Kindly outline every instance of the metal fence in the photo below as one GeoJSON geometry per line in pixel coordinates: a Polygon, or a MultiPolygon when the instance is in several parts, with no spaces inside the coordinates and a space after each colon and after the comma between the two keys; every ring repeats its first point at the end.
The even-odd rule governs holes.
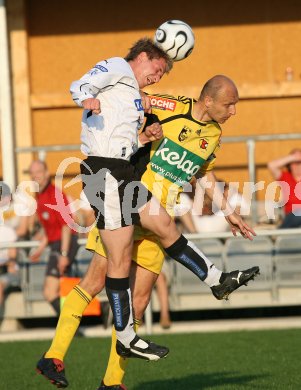
{"type": "MultiPolygon", "coordinates": [[[[222,144],[235,143],[243,143],[246,145],[248,166],[249,178],[249,182],[256,182],[256,164],[255,159],[256,143],[259,142],[275,141],[288,140],[301,140],[301,134],[297,133],[282,133],[278,134],[253,135],[237,136],[222,136],[222,144]]],[[[15,153],[26,153],[37,152],[40,159],[45,160],[48,152],[58,152],[75,150],[78,151],[80,150],[80,144],[69,144],[67,145],[51,145],[43,146],[23,147],[19,147],[15,148],[15,153]]]]}
{"type": "MultiPolygon", "coordinates": [[[[256,160],[255,162],[256,144],[259,142],[293,140],[301,140],[301,134],[297,133],[282,133],[278,134],[255,135],[235,136],[223,136],[222,140],[222,144],[244,143],[246,147],[247,162],[248,170],[249,182],[256,183],[256,160]]],[[[78,144],[73,145],[69,144],[67,145],[52,145],[44,146],[20,147],[15,149],[15,153],[29,153],[34,152],[38,153],[39,159],[44,161],[47,157],[47,153],[53,152],[72,151],[72,150],[79,151],[81,146],[78,144]]],[[[256,204],[256,191],[254,194],[254,202],[251,203],[251,214],[250,216],[253,223],[257,223],[258,219],[256,204]]]]}
{"type": "MultiPolygon", "coordinates": [[[[278,259],[277,267],[284,273],[290,271],[289,276],[286,276],[286,283],[281,292],[278,287],[280,286],[274,262],[270,268],[264,268],[267,258],[265,254],[265,249],[258,252],[257,248],[253,254],[254,258],[263,266],[263,277],[261,281],[255,281],[254,288],[248,288],[243,295],[248,297],[247,300],[235,300],[240,295],[236,292],[230,300],[232,305],[228,305],[223,302],[213,300],[209,288],[205,286],[203,288],[195,276],[191,274],[191,279],[194,283],[188,283],[188,290],[181,292],[181,281],[172,281],[175,283],[172,298],[178,299],[181,294],[187,299],[194,300],[195,309],[202,309],[210,308],[223,309],[239,307],[253,307],[265,305],[270,306],[293,304],[301,305],[301,240],[298,238],[301,234],[301,229],[273,229],[269,230],[256,230],[258,238],[267,237],[275,242],[281,237],[297,237],[298,244],[299,249],[293,248],[290,244],[286,244],[285,250],[282,257],[278,259]],[[294,256],[292,262],[286,263],[291,256],[294,256]],[[289,288],[292,293],[288,295],[289,288]],[[193,290],[193,284],[197,287],[193,290]],[[261,295],[257,295],[260,291],[261,295]],[[291,301],[292,295],[294,299],[291,301]]],[[[219,239],[222,243],[221,256],[224,256],[227,249],[227,243],[233,236],[231,232],[225,232],[221,233],[187,234],[186,237],[195,242],[199,240],[200,247],[202,248],[202,239],[204,243],[210,239],[219,239]]],[[[0,243],[0,249],[13,247],[23,249],[36,247],[38,242],[21,241],[12,243],[0,243]]],[[[145,314],[145,319],[146,331],[152,333],[152,302],[148,307],[145,314]]],[[[23,266],[30,267],[31,263],[27,256],[21,259],[23,266]]],[[[178,305],[179,310],[187,309],[187,305],[179,300],[178,305]]],[[[242,259],[246,255],[237,248],[238,260],[242,259]]],[[[78,243],[82,246],[86,244],[86,239],[79,239],[78,243]]],[[[238,262],[240,270],[243,266],[238,262]]],[[[230,261],[227,258],[224,264],[230,261]]],[[[25,283],[30,283],[30,280],[26,280],[25,283]]],[[[256,237],[254,243],[254,248],[256,243],[256,237]]],[[[185,267],[179,266],[181,270],[185,267]]],[[[247,243],[249,240],[242,240],[247,243]]],[[[237,239],[237,244],[239,243],[239,239],[237,239]]],[[[252,242],[249,247],[252,248],[252,242]]],[[[26,297],[24,303],[26,305],[26,297]]]]}

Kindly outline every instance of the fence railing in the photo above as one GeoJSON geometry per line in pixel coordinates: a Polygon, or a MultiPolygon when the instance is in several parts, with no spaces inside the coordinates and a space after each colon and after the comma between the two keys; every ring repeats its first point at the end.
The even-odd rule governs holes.
{"type": "MultiPolygon", "coordinates": [[[[281,236],[288,236],[293,235],[295,236],[299,234],[301,240],[301,229],[283,229],[257,230],[256,232],[257,236],[262,237],[262,236],[271,238],[275,238],[281,236]]],[[[225,240],[229,238],[234,236],[231,232],[223,232],[221,233],[213,233],[191,234],[187,234],[186,237],[191,240],[202,239],[208,239],[213,238],[225,240]]],[[[11,248],[11,247],[24,249],[29,248],[33,248],[38,246],[38,241],[19,241],[21,242],[5,243],[0,243],[0,249],[7,248],[11,248]]],[[[145,324],[147,333],[152,333],[152,309],[150,304],[147,309],[145,315],[145,324]]],[[[81,245],[85,245],[87,239],[81,238],[77,241],[81,245]]],[[[23,260],[24,264],[30,264],[30,260],[28,258],[23,260]]]]}
{"type": "MultiPolygon", "coordinates": [[[[223,136],[222,141],[223,144],[240,143],[245,143],[246,147],[249,182],[256,183],[256,163],[255,159],[256,145],[259,142],[275,141],[288,140],[301,140],[301,134],[297,133],[282,133],[278,134],[247,135],[243,136],[223,136]]],[[[40,160],[45,160],[48,152],[53,152],[71,151],[73,150],[80,151],[80,144],[68,144],[66,145],[51,145],[41,146],[23,147],[19,147],[15,148],[15,153],[24,153],[37,152],[40,160]]],[[[252,202],[251,207],[251,219],[253,223],[257,223],[257,217],[256,206],[255,202],[252,202]]],[[[254,194],[254,199],[256,202],[256,191],[254,194]]]]}
{"type": "MultiPolygon", "coordinates": [[[[256,172],[255,151],[257,142],[277,141],[286,140],[294,140],[301,139],[301,134],[297,133],[281,133],[279,134],[268,134],[256,135],[234,136],[223,136],[222,141],[223,144],[230,143],[245,143],[247,148],[248,169],[249,175],[249,181],[256,182],[256,172]]],[[[15,148],[15,153],[24,153],[37,152],[40,159],[44,160],[46,158],[47,152],[58,152],[75,150],[78,151],[80,150],[80,144],[68,144],[66,145],[49,145],[41,146],[23,147],[19,147],[15,148]]]]}

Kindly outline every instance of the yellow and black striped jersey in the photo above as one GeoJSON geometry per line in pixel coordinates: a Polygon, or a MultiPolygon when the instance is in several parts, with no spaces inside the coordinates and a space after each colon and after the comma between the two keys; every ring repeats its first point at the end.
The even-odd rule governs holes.
{"type": "Polygon", "coordinates": [[[215,121],[201,122],[192,117],[192,112],[194,103],[193,99],[182,96],[176,98],[172,96],[155,94],[157,95],[149,95],[153,114],[157,116],[162,126],[164,137],[160,140],[151,143],[150,160],[144,173],[141,180],[146,187],[157,197],[170,214],[184,185],[189,182],[197,173],[205,173],[213,168],[215,160],[215,154],[219,146],[221,131],[219,124],[215,121]]]}

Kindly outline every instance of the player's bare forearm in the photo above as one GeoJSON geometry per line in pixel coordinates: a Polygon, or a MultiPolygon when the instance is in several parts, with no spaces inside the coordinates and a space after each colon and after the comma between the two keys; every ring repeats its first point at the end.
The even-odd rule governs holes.
{"type": "Polygon", "coordinates": [[[252,227],[249,226],[239,215],[234,212],[233,213],[227,216],[225,216],[225,218],[229,224],[232,232],[234,236],[237,236],[237,232],[241,234],[244,238],[251,240],[253,240],[253,237],[257,235],[256,234],[252,227]]]}

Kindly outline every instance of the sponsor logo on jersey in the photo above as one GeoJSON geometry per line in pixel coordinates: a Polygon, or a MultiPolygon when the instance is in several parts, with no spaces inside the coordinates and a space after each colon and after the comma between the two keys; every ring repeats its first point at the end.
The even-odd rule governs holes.
{"type": "Polygon", "coordinates": [[[150,162],[151,170],[157,173],[172,182],[180,186],[181,186],[190,181],[192,177],[196,174],[205,161],[204,159],[167,138],[164,138],[159,147],[151,158],[150,162]]]}
{"type": "Polygon", "coordinates": [[[176,102],[170,99],[165,98],[155,97],[154,96],[150,98],[151,106],[158,109],[165,110],[174,111],[176,107],[176,102]]]}
{"type": "Polygon", "coordinates": [[[97,64],[93,67],[103,72],[108,72],[108,69],[105,67],[99,64],[97,64]]]}
{"type": "Polygon", "coordinates": [[[181,131],[178,136],[178,140],[181,142],[185,141],[189,136],[191,133],[193,131],[186,126],[185,125],[181,131]]]}
{"type": "Polygon", "coordinates": [[[206,139],[200,139],[199,141],[199,145],[201,149],[206,150],[207,150],[208,142],[206,139]]]}
{"type": "Polygon", "coordinates": [[[136,107],[138,111],[143,111],[144,109],[143,110],[142,100],[140,99],[135,99],[134,102],[136,107]]]}

